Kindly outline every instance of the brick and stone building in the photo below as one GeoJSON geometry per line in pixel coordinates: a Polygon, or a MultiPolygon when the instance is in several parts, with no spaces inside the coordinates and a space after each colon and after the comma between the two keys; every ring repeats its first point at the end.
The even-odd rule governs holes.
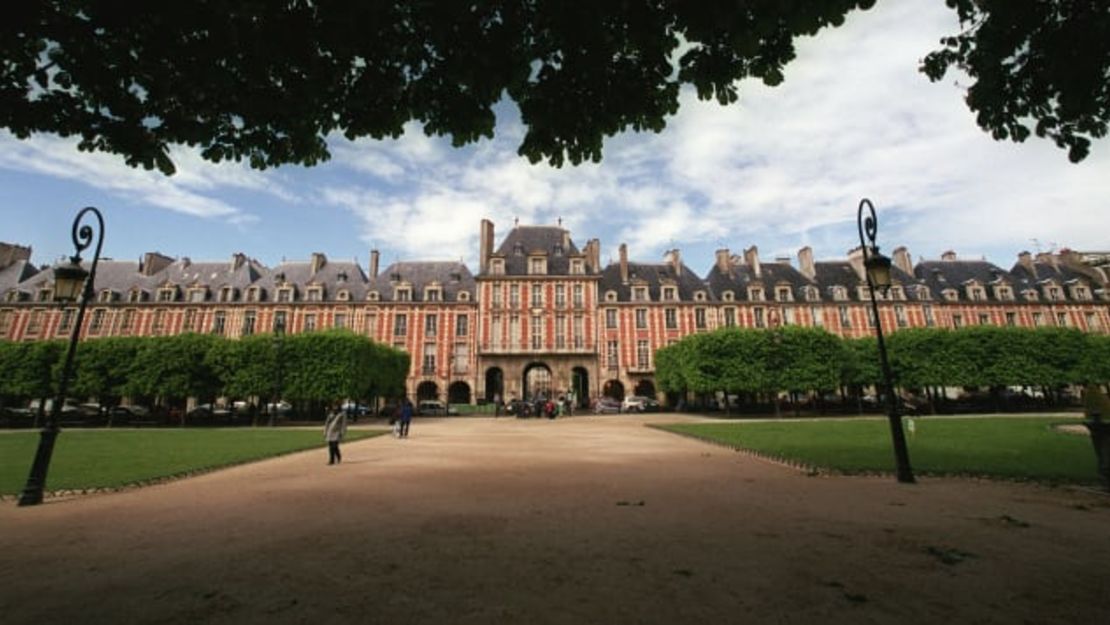
{"type": "MultiPolygon", "coordinates": [[[[654,351],[686,336],[723,327],[773,328],[782,325],[817,326],[844,337],[868,336],[875,331],[860,249],[851,250],[846,259],[819,261],[807,246],[795,258],[761,259],[755,245],[738,254],[721,248],[704,278],[683,263],[679,250],[669,250],[661,262],[630,261],[627,246],[619,244],[619,260],[602,267],[600,241],[592,238],[580,249],[564,227],[515,225],[497,247],[493,222],[481,221],[477,273],[461,262],[399,261],[379,271],[379,252],[371,250],[369,267],[316,254],[304,262],[284,262],[271,269],[241,253],[214,263],[147,253],[138,262],[102,260],[80,337],[155,336],[199,331],[234,338],[259,333],[295,333],[341,327],[404,350],[412,356],[406,391],[414,398],[438,398],[458,403],[572,393],[583,403],[598,395],[655,394],[654,351]]],[[[1008,270],[983,260],[965,260],[948,251],[939,259],[914,263],[905,247],[893,251],[893,286],[880,300],[883,328],[995,326],[1061,326],[1102,333],[1110,331],[1110,254],[1094,252],[1025,253],[1008,270]]],[[[71,331],[76,309],[52,303],[52,271],[32,264],[30,248],[0,242],[0,340],[23,341],[67,337],[71,331]]]]}

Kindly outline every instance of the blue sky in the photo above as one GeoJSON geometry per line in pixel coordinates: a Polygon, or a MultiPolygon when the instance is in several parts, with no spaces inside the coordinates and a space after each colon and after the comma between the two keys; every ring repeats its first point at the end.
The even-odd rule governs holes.
{"type": "Polygon", "coordinates": [[[774,89],[749,81],[740,86],[740,103],[725,108],[684,93],[680,110],[662,133],[628,133],[606,140],[603,163],[559,168],[530,164],[515,154],[523,132],[514,105],[501,105],[496,138],[456,150],[447,139],[426,138],[416,124],[395,142],[331,140],[332,161],[313,168],[290,166],[260,172],[236,163],[209,164],[187,149],[174,150],[177,176],[127,168],[117,156],[77,152],[74,141],[43,135],[21,142],[0,130],[0,209],[6,217],[0,240],[33,246],[35,262],[46,263],[72,251],[68,233],[73,214],[86,204],[102,208],[107,224],[104,256],[135,260],[147,251],[214,261],[241,251],[271,266],[281,261],[306,259],[313,251],[366,264],[370,248],[382,250],[382,261],[462,259],[475,268],[479,219],[493,219],[499,241],[518,217],[523,224],[554,224],[561,218],[580,247],[593,236],[602,240],[602,261],[615,257],[618,244],[627,242],[632,259],[650,262],[676,246],[696,273],[707,273],[715,250],[724,246],[736,253],[755,243],[763,258],[791,255],[810,244],[818,259],[842,258],[857,241],[856,208],[860,197],[871,197],[879,211],[879,243],[886,252],[905,244],[915,258],[934,259],[950,248],[966,259],[984,257],[1008,269],[1021,250],[1108,249],[1106,203],[1110,195],[1110,140],[1096,143],[1089,158],[1077,166],[1049,141],[995,142],[975,125],[957,76],[933,85],[916,68],[943,35],[959,31],[954,13],[941,2],[882,2],[873,10],[850,14],[845,25],[799,41],[797,59],[786,67],[786,82],[774,89]]]}

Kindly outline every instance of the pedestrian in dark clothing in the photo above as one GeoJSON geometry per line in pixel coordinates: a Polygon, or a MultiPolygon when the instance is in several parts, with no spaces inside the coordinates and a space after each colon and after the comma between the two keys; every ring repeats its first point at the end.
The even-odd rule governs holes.
{"type": "Polygon", "coordinates": [[[413,405],[407,400],[405,400],[400,410],[400,423],[399,438],[407,438],[408,436],[410,425],[413,415],[413,405]]]}
{"type": "Polygon", "coordinates": [[[328,443],[329,453],[329,465],[341,462],[341,455],[339,445],[347,429],[347,418],[344,411],[337,409],[329,413],[326,419],[324,429],[325,439],[328,443]]]}

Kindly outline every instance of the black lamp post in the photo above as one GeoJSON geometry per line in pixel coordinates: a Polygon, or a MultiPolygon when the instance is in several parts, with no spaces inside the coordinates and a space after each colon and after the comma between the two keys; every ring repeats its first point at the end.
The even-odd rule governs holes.
{"type": "Polygon", "coordinates": [[[67,263],[55,266],[53,296],[56,302],[64,303],[79,300],[78,312],[72,330],[55,399],[40,435],[40,440],[29,476],[18,502],[19,506],[35,505],[41,503],[52,453],[59,432],[58,417],[65,399],[73,368],[75,353],[87,304],[94,295],[95,274],[102,247],[104,232],[103,216],[95,207],[86,207],[77,214],[72,227],[72,239],[76,252],[67,263]],[[81,253],[92,244],[94,233],[93,226],[81,224],[82,219],[90,212],[97,222],[97,237],[95,250],[88,272],[81,265],[81,253]]]}
{"type": "Polygon", "coordinates": [[[911,467],[901,419],[901,409],[899,399],[895,393],[875,292],[878,288],[885,293],[891,286],[891,260],[880,253],[875,241],[877,229],[877,219],[875,211],[870,199],[861,199],[858,209],[857,220],[861,247],[864,259],[865,273],[875,325],[884,384],[889,406],[888,416],[892,437],[896,463],[897,478],[899,482],[908,483],[915,482],[911,467]],[[865,219],[864,215],[865,206],[869,213],[865,219]]]}

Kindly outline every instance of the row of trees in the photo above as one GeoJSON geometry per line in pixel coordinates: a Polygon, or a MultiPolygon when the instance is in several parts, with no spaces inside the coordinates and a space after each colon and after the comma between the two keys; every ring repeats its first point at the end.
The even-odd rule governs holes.
{"type": "MultiPolygon", "coordinates": [[[[277,338],[261,334],[236,340],[198,334],[143,338],[117,337],[86,341],[79,344],[74,375],[70,385],[70,397],[91,398],[104,407],[116,406],[122,397],[143,398],[145,402],[168,408],[182,408],[189,396],[206,402],[216,397],[252,399],[262,402],[280,398],[313,406],[346,398],[370,402],[378,397],[402,396],[410,359],[406,353],[341,329],[277,338]]],[[[63,341],[17,343],[0,342],[0,397],[10,400],[51,398],[56,391],[65,346],[63,341]]]]}
{"type": "MultiPolygon", "coordinates": [[[[720,393],[755,398],[787,392],[794,396],[802,393],[854,389],[883,384],[876,339],[842,339],[819,328],[790,326],[770,331],[731,328],[688,337],[656,352],[656,378],[659,388],[667,393],[704,395],[720,393]]],[[[932,408],[945,387],[987,387],[998,398],[1008,386],[1041,387],[1050,395],[1064,384],[1110,383],[1110,336],[1089,334],[1066,328],[1022,328],[980,326],[954,330],[927,328],[901,330],[886,339],[895,385],[922,392],[932,408]]]]}

